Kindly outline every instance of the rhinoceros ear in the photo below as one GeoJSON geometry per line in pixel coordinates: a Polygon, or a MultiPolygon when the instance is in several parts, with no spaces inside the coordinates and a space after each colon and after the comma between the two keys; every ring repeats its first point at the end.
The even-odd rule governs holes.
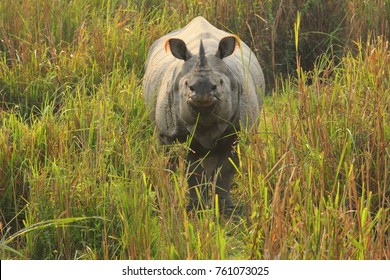
{"type": "Polygon", "coordinates": [[[231,55],[235,50],[236,46],[240,46],[239,39],[235,36],[229,36],[222,38],[219,43],[218,49],[216,55],[217,57],[222,59],[226,57],[231,55]]]}
{"type": "Polygon", "coordinates": [[[184,41],[180,39],[174,38],[170,38],[172,39],[168,39],[165,44],[165,49],[167,52],[170,51],[174,57],[186,61],[192,56],[191,52],[188,50],[184,41]]]}

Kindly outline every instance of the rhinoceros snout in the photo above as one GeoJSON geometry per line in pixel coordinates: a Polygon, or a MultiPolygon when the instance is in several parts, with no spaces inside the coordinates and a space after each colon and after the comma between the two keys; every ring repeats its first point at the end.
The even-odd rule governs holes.
{"type": "Polygon", "coordinates": [[[214,94],[210,93],[197,93],[193,91],[189,94],[189,96],[187,102],[192,108],[196,110],[199,109],[203,110],[206,109],[212,109],[216,104],[218,100],[214,94]]]}
{"type": "Polygon", "coordinates": [[[204,109],[213,107],[217,102],[216,92],[217,86],[207,78],[198,79],[188,87],[189,89],[189,93],[187,102],[192,108],[196,110],[197,108],[204,109]]]}

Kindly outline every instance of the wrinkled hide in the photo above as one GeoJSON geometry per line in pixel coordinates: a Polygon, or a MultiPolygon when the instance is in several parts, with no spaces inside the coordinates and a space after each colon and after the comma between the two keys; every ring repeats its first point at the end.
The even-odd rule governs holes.
{"type": "Polygon", "coordinates": [[[262,103],[261,96],[265,89],[263,72],[254,54],[245,43],[241,42],[233,35],[218,29],[201,17],[197,17],[185,27],[172,32],[159,39],[151,46],[146,63],[146,68],[143,84],[143,96],[150,113],[151,120],[155,122],[159,137],[162,144],[170,144],[176,141],[184,142],[192,135],[191,150],[186,157],[190,172],[188,182],[190,189],[190,197],[189,210],[195,207],[203,207],[207,199],[207,182],[216,180],[216,190],[221,208],[231,208],[230,187],[234,173],[234,169],[229,159],[237,162],[233,147],[236,140],[236,132],[240,129],[255,129],[258,125],[259,115],[262,103]]]}

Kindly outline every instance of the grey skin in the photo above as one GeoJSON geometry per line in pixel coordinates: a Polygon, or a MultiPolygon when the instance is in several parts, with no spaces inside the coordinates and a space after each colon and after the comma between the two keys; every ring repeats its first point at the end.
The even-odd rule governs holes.
{"type": "Polygon", "coordinates": [[[253,52],[235,36],[214,27],[202,17],[197,17],[185,27],[172,32],[157,40],[149,50],[143,84],[143,94],[146,104],[150,110],[150,119],[155,122],[160,141],[164,145],[169,145],[177,141],[183,142],[191,138],[190,150],[187,155],[186,161],[188,165],[188,180],[190,199],[187,210],[197,209],[205,207],[208,202],[208,186],[214,181],[220,209],[226,211],[232,210],[233,205],[230,195],[230,191],[235,169],[231,161],[237,166],[238,162],[234,147],[237,139],[237,133],[240,129],[257,130],[260,110],[262,105],[261,96],[265,89],[263,72],[253,52]]]}

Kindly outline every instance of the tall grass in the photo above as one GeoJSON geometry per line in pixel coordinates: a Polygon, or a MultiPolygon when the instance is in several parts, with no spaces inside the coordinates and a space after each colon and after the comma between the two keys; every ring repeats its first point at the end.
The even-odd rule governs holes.
{"type": "Polygon", "coordinates": [[[389,87],[389,47],[385,37],[388,27],[382,25],[384,1],[376,1],[379,6],[368,7],[358,1],[350,1],[343,15],[334,15],[328,31],[324,25],[314,25],[315,15],[313,9],[331,9],[316,0],[302,6],[293,6],[294,1],[261,1],[250,3],[239,1],[145,1],[67,1],[31,0],[19,2],[5,0],[0,3],[0,257],[27,259],[362,259],[388,259],[390,255],[389,189],[389,87]],[[231,217],[219,216],[218,211],[210,210],[194,215],[186,214],[187,191],[185,162],[179,157],[177,171],[167,170],[170,154],[185,155],[187,144],[175,145],[170,153],[159,147],[141,96],[143,65],[149,45],[161,35],[184,24],[197,14],[203,14],[218,26],[234,31],[256,50],[269,77],[276,77],[272,96],[266,96],[258,135],[243,134],[237,148],[240,160],[232,196],[239,207],[231,217]],[[310,28],[320,30],[326,38],[332,38],[308,68],[307,44],[310,40],[310,28]],[[301,11],[300,29],[293,33],[297,9],[301,11]],[[293,75],[278,78],[281,65],[293,75]],[[343,51],[336,54],[333,49],[339,43],[343,51]],[[346,32],[350,35],[344,43],[340,40],[346,32]],[[292,18],[284,17],[293,8],[292,18]]]}
{"type": "Polygon", "coordinates": [[[240,174],[245,178],[243,187],[254,184],[252,176],[258,173],[257,187],[251,187],[245,200],[251,203],[252,224],[265,244],[258,248],[254,238],[252,256],[260,257],[312,259],[365,258],[389,258],[389,199],[390,195],[389,172],[389,91],[387,83],[389,75],[389,60],[388,43],[379,38],[374,44],[368,43],[357,57],[347,56],[337,65],[327,57],[320,58],[312,72],[300,72],[297,80],[288,80],[280,83],[281,96],[274,95],[272,104],[264,108],[263,133],[254,137],[252,144],[243,154],[243,170],[248,170],[248,174],[240,174]],[[261,155],[257,160],[252,155],[261,155]]]}

